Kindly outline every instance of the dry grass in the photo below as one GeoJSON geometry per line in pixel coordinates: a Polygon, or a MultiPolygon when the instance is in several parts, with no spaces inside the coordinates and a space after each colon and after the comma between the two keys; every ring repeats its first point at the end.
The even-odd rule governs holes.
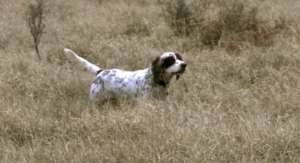
{"type": "Polygon", "coordinates": [[[0,57],[0,158],[1,162],[248,162],[300,162],[300,60],[299,49],[300,5],[297,0],[286,1],[252,1],[253,5],[259,4],[264,16],[273,21],[281,15],[295,20],[288,30],[273,38],[273,47],[253,47],[241,50],[237,55],[227,52],[225,48],[218,47],[213,50],[195,43],[193,39],[176,36],[165,21],[162,10],[163,1],[103,0],[75,0],[71,2],[64,0],[51,0],[51,14],[46,18],[46,27],[40,47],[42,62],[36,58],[31,36],[23,17],[28,1],[24,0],[0,1],[0,57]],[[70,65],[64,60],[62,47],[69,47],[101,67],[108,68],[119,68],[132,70],[148,66],[154,57],[165,51],[175,51],[181,54],[188,65],[188,70],[180,80],[171,84],[171,95],[167,101],[156,101],[137,99],[130,101],[120,101],[116,104],[107,103],[101,106],[95,106],[87,103],[90,84],[95,76],[80,68],[70,65]]]}

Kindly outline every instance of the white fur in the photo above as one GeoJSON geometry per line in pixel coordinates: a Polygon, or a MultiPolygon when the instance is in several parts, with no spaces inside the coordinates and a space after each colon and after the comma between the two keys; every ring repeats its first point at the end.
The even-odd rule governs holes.
{"type": "Polygon", "coordinates": [[[126,71],[118,69],[111,69],[103,70],[81,57],[80,57],[71,50],[65,48],[64,51],[67,58],[71,60],[76,61],[85,67],[90,71],[97,75],[95,80],[91,86],[90,93],[90,99],[93,101],[103,101],[107,100],[111,98],[128,97],[146,97],[144,98],[153,97],[163,99],[167,96],[168,92],[167,91],[168,85],[172,77],[175,75],[179,77],[184,72],[186,65],[183,61],[179,60],[174,52],[168,52],[164,53],[151,63],[149,67],[145,69],[141,70],[133,71],[126,71]],[[175,63],[165,69],[160,69],[163,63],[164,58],[169,57],[174,57],[175,63]]]}

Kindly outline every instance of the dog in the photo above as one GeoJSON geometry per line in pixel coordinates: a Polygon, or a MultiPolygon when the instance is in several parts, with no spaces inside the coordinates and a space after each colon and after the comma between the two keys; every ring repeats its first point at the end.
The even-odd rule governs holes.
{"type": "Polygon", "coordinates": [[[133,71],[128,71],[117,69],[101,69],[97,66],[91,63],[85,59],[79,56],[74,52],[70,49],[64,48],[64,52],[66,56],[69,60],[75,61],[88,69],[88,70],[96,75],[96,79],[92,84],[90,90],[90,101],[95,101],[102,102],[106,101],[110,99],[125,98],[136,97],[148,98],[165,99],[168,94],[168,87],[172,78],[176,75],[176,80],[184,73],[187,65],[182,59],[180,55],[174,52],[166,52],[159,56],[155,58],[149,66],[145,69],[133,71]]]}

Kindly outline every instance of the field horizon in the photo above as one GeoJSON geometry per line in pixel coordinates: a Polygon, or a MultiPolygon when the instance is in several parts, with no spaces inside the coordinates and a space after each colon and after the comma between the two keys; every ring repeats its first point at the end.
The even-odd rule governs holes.
{"type": "MultiPolygon", "coordinates": [[[[296,0],[283,2],[278,0],[248,0],[234,1],[246,8],[257,5],[257,16],[268,25],[233,33],[228,26],[220,32],[217,19],[228,10],[211,3],[206,11],[198,14],[205,0],[200,1],[192,0],[186,1],[192,11],[184,14],[195,14],[186,24],[181,24],[168,8],[171,2],[162,0],[141,1],[127,0],[75,0],[71,2],[64,0],[46,1],[49,12],[45,18],[45,27],[39,47],[41,60],[37,57],[28,25],[25,20],[27,7],[36,1],[16,0],[0,1],[0,125],[0,162],[161,162],[296,162],[300,162],[300,34],[300,3],[296,0]],[[187,64],[187,70],[178,81],[172,80],[169,90],[169,97],[165,100],[143,99],[119,100],[115,103],[107,103],[100,105],[91,104],[88,100],[90,84],[94,81],[94,75],[83,68],[68,62],[64,57],[63,48],[69,48],[81,56],[102,68],[115,68],[128,70],[146,69],[155,57],[170,50],[179,53],[187,64]],[[256,35],[271,31],[263,37],[256,35]],[[207,37],[215,39],[206,41],[207,37]],[[200,22],[202,26],[194,22],[200,22]]],[[[230,19],[223,16],[223,25],[230,19]]]]}

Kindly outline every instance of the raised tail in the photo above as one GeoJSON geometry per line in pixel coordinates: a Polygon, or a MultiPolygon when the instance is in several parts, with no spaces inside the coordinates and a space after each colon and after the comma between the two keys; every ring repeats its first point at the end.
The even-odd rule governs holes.
{"type": "Polygon", "coordinates": [[[90,71],[95,74],[97,74],[100,70],[101,69],[97,66],[91,63],[85,59],[79,56],[71,50],[66,48],[64,48],[64,51],[66,56],[69,60],[78,62],[79,63],[83,66],[87,68],[90,71]]]}

